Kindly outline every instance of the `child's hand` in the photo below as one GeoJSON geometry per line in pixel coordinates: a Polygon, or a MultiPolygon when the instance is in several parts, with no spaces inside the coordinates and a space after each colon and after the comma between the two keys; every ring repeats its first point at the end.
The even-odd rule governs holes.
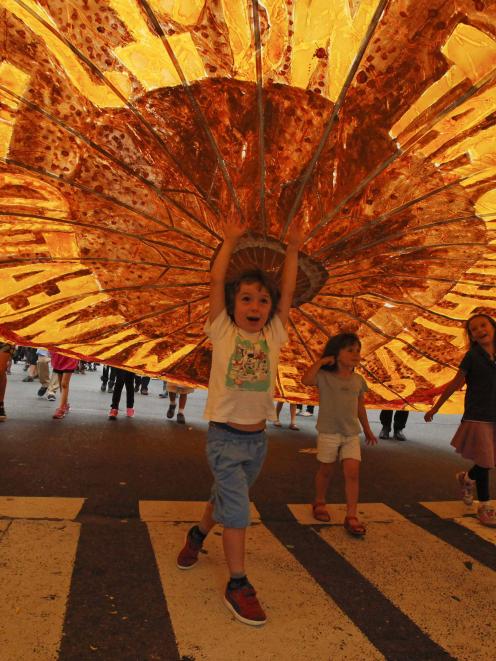
{"type": "Polygon", "coordinates": [[[321,359],[320,362],[321,366],[328,365],[333,365],[335,362],[335,357],[332,355],[328,356],[326,356],[321,359]]]}
{"type": "Polygon", "coordinates": [[[368,432],[365,432],[366,445],[375,445],[379,442],[378,441],[377,437],[370,431],[366,431],[368,432]]]}
{"type": "Polygon", "coordinates": [[[288,234],[288,246],[294,247],[298,249],[301,247],[306,237],[307,232],[304,226],[304,222],[301,218],[300,220],[292,224],[290,230],[288,234]]]}
{"type": "Polygon", "coordinates": [[[437,411],[438,410],[433,407],[429,411],[425,413],[424,418],[425,422],[430,422],[432,421],[433,417],[437,411]]]}
{"type": "Polygon", "coordinates": [[[224,239],[228,239],[236,241],[244,235],[248,229],[248,225],[247,221],[243,220],[238,217],[237,217],[229,222],[225,221],[221,222],[221,228],[224,239]]]}

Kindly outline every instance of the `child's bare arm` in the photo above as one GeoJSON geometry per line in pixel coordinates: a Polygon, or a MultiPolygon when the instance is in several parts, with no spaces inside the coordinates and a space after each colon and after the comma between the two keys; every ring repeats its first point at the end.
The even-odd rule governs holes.
{"type": "Polygon", "coordinates": [[[424,416],[424,420],[428,422],[432,421],[433,417],[449,397],[456,391],[462,388],[465,383],[465,373],[461,370],[459,370],[455,376],[446,386],[435,404],[424,416]]]}
{"type": "Polygon", "coordinates": [[[326,357],[318,359],[314,364],[309,367],[303,375],[301,380],[304,385],[308,386],[312,386],[316,385],[317,374],[323,365],[330,364],[334,363],[334,356],[326,356],[326,357]]]}
{"type": "Polygon", "coordinates": [[[376,437],[373,433],[371,429],[369,424],[365,406],[363,394],[360,394],[358,401],[358,417],[364,433],[366,440],[366,445],[375,445],[378,441],[376,437]]]}
{"type": "Polygon", "coordinates": [[[229,224],[223,223],[222,228],[224,236],[224,241],[215,259],[210,272],[209,318],[212,323],[225,307],[225,283],[226,275],[231,257],[239,239],[247,231],[247,224],[243,222],[229,224]]]}
{"type": "Polygon", "coordinates": [[[298,265],[298,251],[304,240],[304,231],[301,225],[297,225],[289,235],[281,282],[281,295],[278,307],[278,315],[283,325],[286,326],[289,316],[289,311],[291,306],[296,285],[296,281],[298,265]]]}

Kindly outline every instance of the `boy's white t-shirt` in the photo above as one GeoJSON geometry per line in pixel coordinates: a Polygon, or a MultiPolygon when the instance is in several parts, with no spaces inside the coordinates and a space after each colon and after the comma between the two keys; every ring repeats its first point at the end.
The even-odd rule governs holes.
{"type": "Polygon", "coordinates": [[[223,309],[213,322],[207,321],[205,325],[205,332],[212,342],[213,348],[207,400],[203,418],[218,422],[233,422],[239,424],[251,424],[267,419],[276,420],[273,396],[279,358],[280,348],[288,339],[286,331],[277,313],[268,324],[258,333],[248,333],[238,327],[223,309]]]}

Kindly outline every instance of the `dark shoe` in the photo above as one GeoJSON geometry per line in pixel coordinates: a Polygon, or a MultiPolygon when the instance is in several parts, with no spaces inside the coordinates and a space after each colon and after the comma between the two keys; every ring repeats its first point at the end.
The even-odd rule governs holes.
{"type": "Polygon", "coordinates": [[[390,435],[390,429],[385,428],[387,427],[382,427],[381,431],[379,435],[379,439],[384,439],[382,440],[389,439],[390,435]]]}
{"type": "Polygon", "coordinates": [[[175,404],[170,404],[166,414],[167,418],[171,419],[173,418],[176,406],[175,404]]]}
{"type": "Polygon", "coordinates": [[[22,379],[23,382],[33,382],[34,379],[31,377],[29,376],[27,376],[22,379]]]}
{"type": "Polygon", "coordinates": [[[243,587],[230,589],[228,584],[225,592],[224,601],[227,607],[232,613],[236,619],[248,625],[257,626],[263,625],[267,621],[267,617],[256,596],[256,592],[252,585],[248,582],[243,587]]]}
{"type": "Polygon", "coordinates": [[[56,395],[52,393],[49,393],[47,396],[47,400],[51,401],[55,401],[56,399],[56,395]]]}
{"type": "Polygon", "coordinates": [[[399,431],[395,431],[393,436],[394,440],[401,441],[406,441],[407,439],[405,435],[404,435],[402,431],[398,430],[399,431]]]}
{"type": "Polygon", "coordinates": [[[183,413],[179,412],[178,411],[177,418],[177,422],[180,424],[185,424],[185,417],[183,413]]]}
{"type": "Polygon", "coordinates": [[[135,384],[134,388],[134,392],[136,393],[139,392],[140,388],[139,382],[138,384],[135,384]]]}
{"type": "Polygon", "coordinates": [[[102,383],[101,387],[101,391],[103,392],[107,392],[106,391],[107,386],[106,383],[102,383]]]}
{"type": "Polygon", "coordinates": [[[45,386],[41,386],[43,387],[40,387],[37,393],[38,398],[39,397],[43,397],[45,394],[48,388],[45,386]]]}
{"type": "Polygon", "coordinates": [[[180,569],[186,570],[192,568],[197,562],[199,553],[202,548],[202,543],[198,543],[192,536],[192,531],[197,526],[193,526],[186,535],[185,543],[178,555],[176,563],[177,567],[180,569]]]}
{"type": "Polygon", "coordinates": [[[0,407],[0,421],[5,421],[7,416],[6,415],[5,409],[3,404],[1,404],[0,407]]]}
{"type": "Polygon", "coordinates": [[[159,393],[159,398],[167,399],[168,397],[168,393],[169,392],[165,391],[161,393],[159,393]]]}
{"type": "Polygon", "coordinates": [[[109,384],[108,387],[107,392],[109,393],[113,393],[114,389],[114,384],[109,384]]]}
{"type": "Polygon", "coordinates": [[[141,395],[143,395],[147,396],[148,394],[148,389],[146,388],[142,388],[141,391],[141,395]]]}

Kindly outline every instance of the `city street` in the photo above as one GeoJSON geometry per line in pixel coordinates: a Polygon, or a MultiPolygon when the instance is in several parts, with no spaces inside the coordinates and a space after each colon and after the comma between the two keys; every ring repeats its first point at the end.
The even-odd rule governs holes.
{"type": "MultiPolygon", "coordinates": [[[[369,526],[364,540],[353,539],[343,530],[343,483],[340,475],[329,492],[332,525],[316,524],[310,511],[315,467],[315,417],[298,417],[299,431],[289,431],[289,406],[283,407],[281,428],[269,427],[269,452],[265,467],[252,493],[253,524],[249,532],[247,570],[270,619],[261,630],[237,623],[221,602],[226,575],[219,529],[209,536],[197,567],[185,573],[176,569],[175,558],[191,522],[196,521],[210,489],[210,475],[204,454],[206,423],[202,418],[205,391],[195,391],[187,401],[185,426],[164,417],[169,401],[159,398],[162,382],[153,379],[147,396],[136,393],[135,418],[126,419],[124,393],[117,422],[107,420],[111,395],[100,392],[100,370],[72,377],[70,392],[71,412],[62,420],[51,419],[57,403],[36,397],[40,382],[24,383],[21,364],[12,367],[5,402],[8,419],[0,425],[0,576],[4,593],[0,608],[1,661],[152,660],[224,661],[241,659],[329,661],[375,659],[493,659],[495,642],[495,531],[481,526],[474,517],[475,506],[468,508],[459,501],[453,474],[467,465],[449,446],[460,417],[439,415],[427,426],[421,413],[411,412],[405,431],[407,442],[383,440],[375,447],[363,448],[360,514],[369,526]]],[[[368,412],[374,432],[379,433],[378,411],[368,412]]]]}

